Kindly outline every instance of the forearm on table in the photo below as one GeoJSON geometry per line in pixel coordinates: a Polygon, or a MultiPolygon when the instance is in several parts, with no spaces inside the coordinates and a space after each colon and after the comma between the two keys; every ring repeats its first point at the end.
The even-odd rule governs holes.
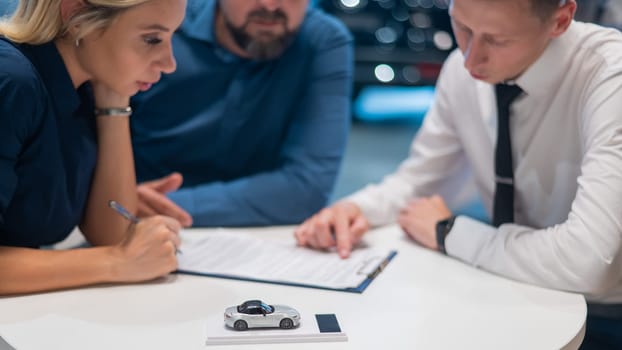
{"type": "Polygon", "coordinates": [[[62,251],[9,247],[0,247],[0,295],[18,294],[39,292],[83,286],[106,282],[115,282],[117,278],[115,261],[112,257],[111,247],[103,247],[79,249],[62,251]]]}
{"type": "Polygon", "coordinates": [[[170,194],[170,198],[181,206],[193,216],[194,226],[258,226],[299,223],[326,204],[329,197],[332,186],[323,186],[317,187],[304,181],[296,180],[282,172],[260,174],[226,183],[218,182],[181,190],[170,194]]]}

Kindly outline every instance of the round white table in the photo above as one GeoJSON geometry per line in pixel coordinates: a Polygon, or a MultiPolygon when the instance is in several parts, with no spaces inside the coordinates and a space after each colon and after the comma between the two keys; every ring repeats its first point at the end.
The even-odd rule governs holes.
{"type": "MultiPolygon", "coordinates": [[[[318,349],[416,349],[577,349],[585,335],[586,303],[582,295],[550,290],[520,283],[487,273],[418,246],[394,225],[372,231],[364,237],[367,244],[396,249],[399,253],[362,294],[358,294],[179,274],[148,283],[132,285],[109,285],[23,296],[0,298],[0,337],[3,333],[3,324],[11,324],[53,314],[84,321],[107,330],[87,344],[74,329],[62,329],[44,334],[51,349],[55,347],[89,349],[113,345],[118,349],[142,348],[149,349],[205,349],[204,320],[210,315],[221,315],[226,306],[235,305],[245,300],[258,298],[268,302],[295,306],[318,313],[334,313],[348,336],[348,342],[217,346],[211,346],[207,349],[318,349]]],[[[271,240],[292,240],[292,227],[269,227],[252,229],[260,237],[271,240]]],[[[22,344],[11,344],[21,349],[22,344]]]]}

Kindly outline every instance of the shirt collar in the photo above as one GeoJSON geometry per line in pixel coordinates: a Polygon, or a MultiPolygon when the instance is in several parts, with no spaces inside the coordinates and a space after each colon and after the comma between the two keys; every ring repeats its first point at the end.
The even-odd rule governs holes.
{"type": "Polygon", "coordinates": [[[565,61],[571,58],[568,52],[569,47],[575,34],[576,23],[573,22],[566,33],[551,41],[543,53],[515,82],[519,86],[530,96],[541,96],[551,92],[558,85],[560,80],[564,78],[566,65],[565,61]]]}
{"type": "Polygon", "coordinates": [[[44,84],[51,98],[52,103],[58,116],[72,116],[81,104],[81,100],[77,91],[74,86],[63,60],[53,41],[42,45],[22,45],[23,52],[28,56],[38,72],[41,76],[44,84]]]}
{"type": "Polygon", "coordinates": [[[217,1],[211,0],[206,0],[194,1],[190,0],[187,5],[186,16],[184,21],[181,26],[180,30],[187,36],[195,39],[211,43],[216,43],[214,24],[215,26],[215,17],[217,9],[217,1]]]}

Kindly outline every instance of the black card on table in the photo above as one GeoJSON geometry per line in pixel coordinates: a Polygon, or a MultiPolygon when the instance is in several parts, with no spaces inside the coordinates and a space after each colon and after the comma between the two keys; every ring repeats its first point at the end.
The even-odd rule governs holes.
{"type": "Polygon", "coordinates": [[[339,324],[336,318],[335,314],[316,314],[315,316],[319,329],[320,333],[332,333],[341,332],[339,324]]]}

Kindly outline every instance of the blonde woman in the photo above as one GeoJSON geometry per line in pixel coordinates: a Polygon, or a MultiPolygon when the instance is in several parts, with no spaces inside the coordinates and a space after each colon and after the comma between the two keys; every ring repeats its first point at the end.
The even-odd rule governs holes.
{"type": "Polygon", "coordinates": [[[171,218],[157,217],[145,219],[133,225],[106,206],[111,198],[123,204],[131,211],[135,211],[137,203],[129,126],[129,97],[139,91],[148,89],[164,74],[176,70],[171,48],[171,35],[183,20],[186,0],[21,0],[13,16],[0,24],[0,295],[35,292],[107,282],[131,282],[152,279],[166,274],[176,269],[175,249],[179,244],[179,223],[171,218]],[[36,249],[63,240],[78,224],[85,236],[96,247],[63,251],[36,249]]]}

